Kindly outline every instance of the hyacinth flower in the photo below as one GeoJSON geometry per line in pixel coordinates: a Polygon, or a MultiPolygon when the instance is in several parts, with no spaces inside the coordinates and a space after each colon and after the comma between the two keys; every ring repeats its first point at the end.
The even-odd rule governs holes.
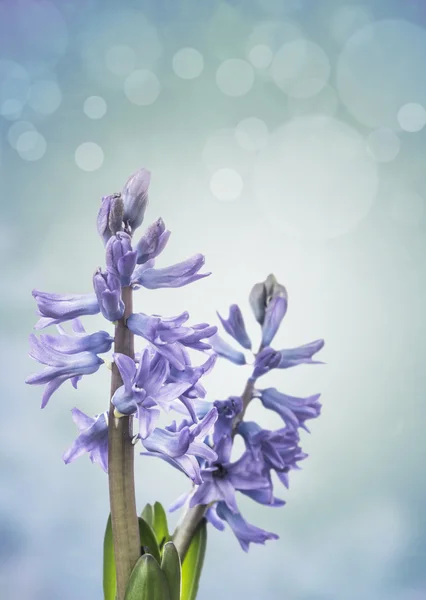
{"type": "Polygon", "coordinates": [[[307,456],[301,448],[300,429],[309,433],[306,422],[320,415],[319,393],[305,398],[290,396],[272,387],[258,387],[258,380],[267,377],[270,371],[319,362],[315,357],[325,343],[321,339],[295,348],[279,349],[272,345],[288,307],[288,293],[272,274],[253,287],[248,300],[260,329],[260,347],[255,351],[239,305],[232,304],[227,317],[218,314],[219,323],[230,341],[218,334],[218,326],[203,322],[192,324],[188,312],[167,316],[133,311],[133,293],[140,289],[179,288],[211,275],[202,271],[205,256],[198,254],[171,266],[155,266],[171,237],[161,217],[148,226],[139,239],[134,239],[136,229],[142,225],[148,204],[150,172],[142,168],[128,178],[121,193],[103,196],[97,218],[97,229],[105,249],[105,265],[94,270],[91,290],[84,294],[54,294],[33,290],[39,319],[34,328],[44,332],[30,335],[30,356],[45,368],[26,379],[28,384],[45,385],[41,407],[46,407],[52,396],[69,379],[75,389],[82,378],[106,367],[111,373],[111,386],[106,409],[91,416],[76,407],[70,412],[78,434],[61,458],[67,465],[85,454],[109,476],[110,514],[104,540],[104,600],[179,600],[182,577],[194,600],[202,563],[199,559],[192,572],[180,567],[191,547],[191,556],[204,554],[207,522],[222,531],[228,526],[245,552],[254,544],[278,539],[278,535],[247,522],[241,513],[239,503],[241,496],[268,507],[282,507],[286,502],[274,495],[273,473],[287,489],[291,474],[307,456]],[[168,534],[167,518],[161,505],[147,505],[139,518],[136,509],[134,474],[134,453],[142,447],[141,455],[160,459],[182,472],[192,485],[176,502],[170,510],[185,509],[173,535],[168,534]],[[224,400],[211,399],[203,381],[212,370],[219,357],[250,370],[242,394],[229,389],[224,400]],[[268,430],[245,418],[247,406],[254,400],[276,413],[285,425],[276,430],[268,430]],[[80,319],[101,314],[109,330],[86,332],[80,319]],[[236,435],[242,438],[245,448],[240,456],[234,456],[236,435]],[[43,331],[55,324],[57,336],[43,331]],[[170,421],[161,427],[160,417],[170,421]]]}
{"type": "MultiPolygon", "coordinates": [[[[321,363],[313,358],[324,347],[324,341],[320,339],[293,349],[275,349],[271,345],[288,308],[288,297],[286,289],[270,274],[264,282],[255,284],[248,298],[255,318],[261,328],[261,342],[257,352],[253,352],[252,345],[240,308],[235,304],[230,307],[228,319],[218,315],[224,330],[234,340],[229,342],[216,333],[208,341],[219,357],[224,358],[239,366],[252,365],[244,391],[240,396],[230,396],[225,400],[217,400],[212,403],[219,413],[209,443],[218,456],[217,461],[204,461],[201,466],[201,476],[204,482],[195,486],[174,504],[173,509],[186,503],[188,508],[175,537],[175,542],[179,548],[186,548],[200,520],[204,517],[221,531],[227,523],[237,538],[242,548],[247,551],[250,543],[263,543],[267,540],[276,539],[276,535],[247,523],[241,514],[238,505],[238,492],[258,503],[274,507],[284,506],[285,502],[274,495],[271,473],[275,472],[281,482],[288,488],[290,471],[300,468],[298,463],[308,457],[300,447],[299,429],[308,430],[304,421],[320,416],[319,393],[303,399],[286,395],[273,388],[259,389],[255,387],[257,380],[266,376],[271,371],[299,365],[321,363]],[[265,408],[277,412],[286,426],[275,431],[264,430],[257,423],[244,421],[247,407],[253,399],[260,399],[265,408]],[[237,434],[243,437],[246,449],[240,458],[234,462],[230,460],[233,441],[237,434]],[[246,352],[252,352],[253,360],[246,360],[246,352]],[[237,349],[235,342],[243,349],[237,349]]],[[[199,410],[205,413],[210,405],[205,401],[199,410]]]]}
{"type": "Polygon", "coordinates": [[[218,330],[205,323],[190,326],[187,311],[173,318],[132,312],[132,293],[141,287],[151,289],[184,286],[210,275],[201,271],[205,261],[202,255],[198,254],[175,265],[155,269],[155,264],[170,237],[162,219],[157,219],[137,241],[132,240],[135,232],[142,223],[148,203],[149,171],[142,168],[129,178],[121,192],[103,196],[97,218],[97,229],[105,248],[105,266],[95,269],[91,289],[85,294],[56,294],[33,290],[39,316],[36,329],[57,325],[59,332],[57,336],[49,334],[30,335],[30,356],[46,368],[26,379],[28,384],[46,385],[41,403],[44,408],[55,392],[68,378],[75,388],[79,380],[106,365],[112,371],[111,392],[107,410],[92,417],[75,407],[71,414],[78,431],[77,437],[63,456],[64,463],[70,463],[85,453],[108,474],[116,576],[116,595],[118,600],[123,600],[132,570],[141,556],[141,544],[134,492],[133,456],[135,444],[142,440],[153,453],[165,456],[185,467],[188,474],[201,484],[197,459],[214,460],[216,453],[204,441],[218,416],[215,407],[203,419],[198,418],[197,399],[206,396],[200,379],[211,370],[216,358],[207,340],[218,330]],[[161,410],[167,415],[177,403],[181,404],[191,425],[172,424],[164,429],[155,426],[161,410]],[[79,319],[100,313],[114,330],[86,333],[79,319]],[[192,364],[190,353],[194,350],[207,355],[200,365],[192,364]],[[135,338],[144,346],[135,356],[135,338]],[[100,357],[113,347],[113,355],[105,358],[100,357]],[[71,324],[73,334],[66,332],[67,322],[71,324]]]}

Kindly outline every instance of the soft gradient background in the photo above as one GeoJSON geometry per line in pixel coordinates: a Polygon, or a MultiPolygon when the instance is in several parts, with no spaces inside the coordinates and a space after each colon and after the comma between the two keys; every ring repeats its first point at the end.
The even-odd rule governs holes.
{"type": "MultiPolygon", "coordinates": [[[[103,248],[94,226],[101,196],[120,190],[128,175],[143,164],[153,172],[147,223],[161,215],[174,234],[159,264],[164,266],[201,251],[213,276],[184,289],[139,292],[138,309],[170,315],[188,309],[194,321],[216,321],[215,309],[225,312],[234,301],[244,308],[250,334],[259,335],[246,300],[251,286],[272,271],[289,289],[289,310],[275,347],[290,347],[324,336],[323,366],[301,367],[272,375],[267,383],[295,396],[322,391],[323,413],[303,438],[303,448],[311,455],[282,494],[288,505],[277,511],[241,499],[241,509],[249,521],[280,534],[280,540],[242,552],[232,533],[212,530],[199,599],[342,600],[418,600],[426,598],[425,438],[426,176],[426,3],[422,0],[380,0],[348,3],[337,0],[159,0],[108,2],[97,0],[0,0],[0,258],[1,262],[0,595],[3,600],[101,600],[102,539],[108,510],[107,478],[86,456],[66,467],[60,457],[76,436],[69,410],[75,405],[91,415],[106,409],[109,384],[105,370],[82,381],[78,393],[66,384],[40,412],[41,389],[22,384],[36,366],[27,356],[27,338],[36,319],[31,288],[61,293],[90,291],[92,272],[103,263],[103,248]]],[[[162,463],[137,457],[137,495],[139,507],[158,499],[167,505],[189,487],[184,476],[162,463]]],[[[240,393],[247,372],[222,361],[206,382],[211,400],[240,393]]],[[[279,422],[255,405],[250,414],[271,428],[279,422]]],[[[102,320],[86,321],[93,331],[102,320]]]]}

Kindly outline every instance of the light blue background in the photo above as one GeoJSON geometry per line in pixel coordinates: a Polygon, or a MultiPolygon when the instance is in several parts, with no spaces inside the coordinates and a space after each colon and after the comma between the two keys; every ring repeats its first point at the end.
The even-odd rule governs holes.
{"type": "MultiPolygon", "coordinates": [[[[139,2],[4,0],[0,3],[0,230],[1,284],[0,567],[0,596],[6,600],[101,599],[102,538],[108,510],[107,477],[85,457],[66,467],[60,457],[76,436],[69,409],[76,406],[92,415],[106,409],[109,383],[104,371],[83,380],[78,393],[66,384],[40,412],[41,389],[22,384],[35,365],[27,356],[29,335],[36,318],[31,288],[61,293],[90,291],[92,272],[103,263],[103,249],[94,225],[101,196],[119,190],[129,174],[142,165],[152,170],[148,224],[162,215],[173,236],[159,263],[162,267],[202,251],[212,277],[179,290],[140,291],[136,301],[138,310],[170,315],[189,309],[192,321],[217,321],[215,310],[223,312],[235,301],[244,309],[250,333],[258,335],[246,301],[251,286],[272,271],[289,291],[289,310],[275,345],[288,348],[324,336],[323,366],[302,367],[272,375],[267,383],[295,396],[322,392],[323,413],[302,440],[309,457],[281,495],[288,503],[283,509],[268,509],[241,499],[240,506],[248,521],[280,534],[280,539],[243,553],[230,532],[210,531],[208,552],[199,598],[294,600],[416,600],[426,598],[425,380],[426,232],[425,210],[426,8],[422,1],[384,0],[344,3],[337,0],[151,1],[139,2]]],[[[137,506],[158,500],[167,505],[189,487],[184,477],[165,464],[137,457],[137,506]]],[[[211,400],[239,394],[247,372],[221,362],[206,382],[211,400]]],[[[255,405],[250,412],[269,428],[279,423],[255,405]]],[[[96,317],[85,322],[92,332],[104,323],[96,317]]]]}

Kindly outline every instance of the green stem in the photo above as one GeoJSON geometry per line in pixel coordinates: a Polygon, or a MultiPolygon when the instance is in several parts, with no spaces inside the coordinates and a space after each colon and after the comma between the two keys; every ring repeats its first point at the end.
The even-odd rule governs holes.
{"type": "MultiPolygon", "coordinates": [[[[108,450],[108,467],[110,506],[116,570],[117,588],[116,600],[124,600],[126,586],[131,572],[140,555],[140,544],[138,520],[136,509],[134,478],[134,450],[132,442],[132,417],[122,417],[118,419],[114,416],[114,406],[110,402],[109,417],[108,450]]],[[[129,286],[122,289],[122,297],[125,307],[124,316],[116,323],[114,351],[134,358],[134,341],[132,332],[126,327],[126,321],[132,312],[132,290],[129,286]]],[[[117,389],[124,385],[117,367],[114,362],[112,366],[111,391],[111,398],[117,389]]]]}

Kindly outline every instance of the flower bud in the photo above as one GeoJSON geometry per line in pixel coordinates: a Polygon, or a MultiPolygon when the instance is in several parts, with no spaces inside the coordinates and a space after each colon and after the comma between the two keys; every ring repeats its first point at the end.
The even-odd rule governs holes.
{"type": "Polygon", "coordinates": [[[119,232],[110,238],[106,246],[106,260],[107,268],[119,277],[122,286],[129,286],[136,263],[137,252],[132,250],[131,239],[129,235],[124,232],[119,232]]]}
{"type": "Polygon", "coordinates": [[[97,219],[97,227],[99,234],[103,239],[105,245],[106,245],[111,236],[122,230],[124,206],[123,201],[120,194],[115,194],[103,197],[102,202],[97,219]]]}
{"type": "Polygon", "coordinates": [[[286,313],[288,299],[286,290],[284,286],[278,283],[274,275],[270,274],[264,282],[256,284],[252,289],[249,298],[250,304],[256,319],[262,327],[262,347],[269,346],[273,339],[286,313]]]}
{"type": "Polygon", "coordinates": [[[132,232],[142,224],[145,212],[148,202],[148,191],[151,175],[148,170],[141,168],[137,172],[130,176],[125,185],[121,194],[124,206],[124,212],[123,219],[126,226],[129,226],[132,232]]]}
{"type": "Polygon", "coordinates": [[[119,278],[113,273],[109,271],[105,272],[99,270],[94,274],[93,281],[94,288],[102,315],[109,321],[114,322],[120,319],[124,313],[124,304],[121,297],[121,287],[119,278]]]}
{"type": "Polygon", "coordinates": [[[165,225],[163,220],[160,217],[158,220],[149,226],[144,234],[136,245],[136,249],[138,254],[137,259],[137,264],[144,264],[150,260],[157,257],[164,249],[170,236],[170,231],[165,229],[165,225]]]}

